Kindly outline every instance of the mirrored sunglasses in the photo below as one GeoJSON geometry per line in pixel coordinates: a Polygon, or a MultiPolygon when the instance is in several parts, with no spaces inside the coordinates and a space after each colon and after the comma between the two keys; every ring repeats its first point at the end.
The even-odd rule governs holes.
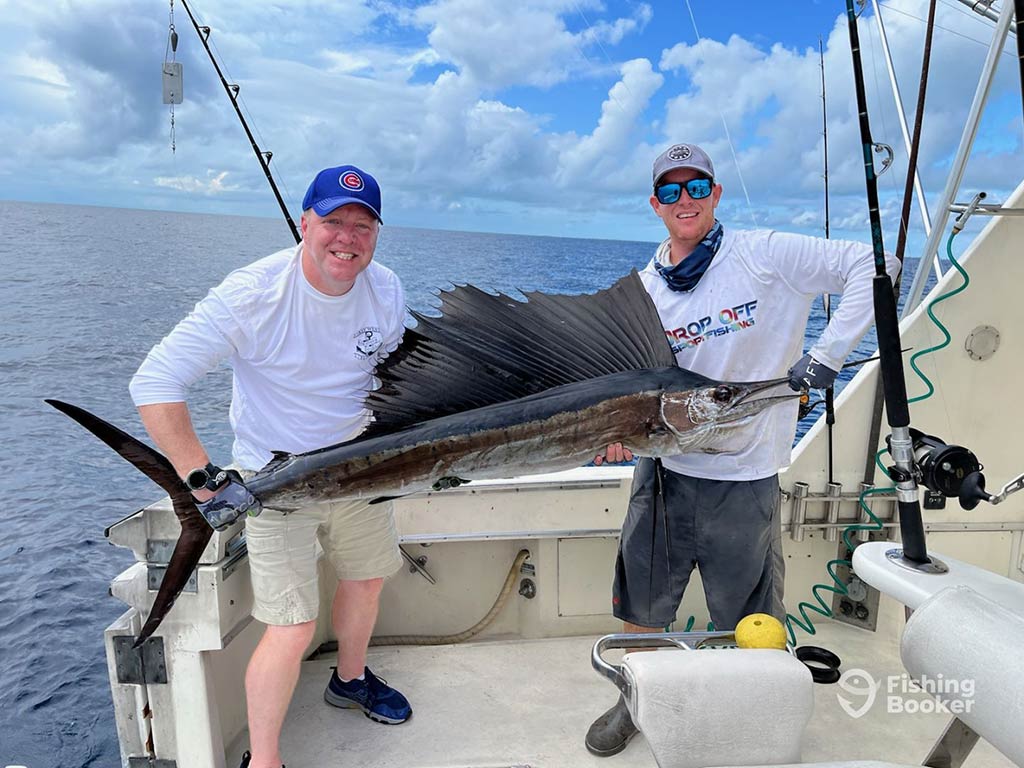
{"type": "Polygon", "coordinates": [[[677,202],[680,198],[684,187],[691,198],[697,200],[706,198],[711,195],[713,187],[713,181],[705,178],[699,178],[682,183],[667,183],[659,185],[655,188],[655,194],[660,204],[671,204],[677,202]]]}

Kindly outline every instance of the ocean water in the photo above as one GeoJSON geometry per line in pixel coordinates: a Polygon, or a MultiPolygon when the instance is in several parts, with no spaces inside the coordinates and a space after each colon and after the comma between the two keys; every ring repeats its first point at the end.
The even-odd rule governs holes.
{"type": "MultiPolygon", "coordinates": [[[[161,495],[155,486],[74,423],[42,402],[48,396],[79,404],[138,436],[145,435],[127,392],[128,380],[149,349],[215,284],[231,270],[292,243],[287,227],[279,220],[0,202],[0,494],[4,532],[0,543],[0,767],[59,768],[120,765],[102,641],[103,629],[126,608],[108,594],[109,582],[133,561],[130,552],[107,544],[103,529],[161,495]]],[[[401,276],[413,309],[431,308],[434,289],[457,282],[505,291],[589,292],[608,285],[633,267],[643,268],[653,252],[654,243],[516,236],[408,229],[389,226],[382,229],[376,257],[401,276]]],[[[213,456],[227,459],[231,443],[227,417],[230,388],[229,371],[219,368],[192,389],[189,401],[197,430],[213,456]]],[[[816,338],[825,322],[818,305],[808,328],[808,339],[816,338]]],[[[866,357],[876,345],[871,331],[853,356],[866,357]]],[[[853,375],[844,370],[841,384],[853,375]]]]}

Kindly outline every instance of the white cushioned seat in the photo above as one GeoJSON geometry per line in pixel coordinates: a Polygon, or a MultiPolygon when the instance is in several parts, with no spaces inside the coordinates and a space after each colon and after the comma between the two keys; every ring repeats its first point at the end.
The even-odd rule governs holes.
{"type": "Polygon", "coordinates": [[[804,664],[785,651],[762,649],[718,649],[714,650],[668,650],[627,653],[622,660],[623,674],[632,686],[633,695],[628,703],[633,720],[648,742],[660,768],[700,768],[713,765],[753,765],[762,763],[799,761],[802,737],[813,710],[813,684],[810,672],[804,664]]]}

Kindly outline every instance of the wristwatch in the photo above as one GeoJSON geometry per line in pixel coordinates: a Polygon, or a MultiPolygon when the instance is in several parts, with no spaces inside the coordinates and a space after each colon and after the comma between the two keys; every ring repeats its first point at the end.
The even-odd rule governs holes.
{"type": "Polygon", "coordinates": [[[186,476],[185,481],[186,486],[192,491],[197,491],[203,489],[214,491],[221,487],[228,478],[227,472],[214,464],[209,463],[204,467],[192,469],[186,476]]]}

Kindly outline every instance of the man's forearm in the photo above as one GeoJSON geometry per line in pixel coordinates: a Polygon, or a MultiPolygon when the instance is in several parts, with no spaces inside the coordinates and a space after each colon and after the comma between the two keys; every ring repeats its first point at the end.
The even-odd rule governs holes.
{"type": "Polygon", "coordinates": [[[209,461],[209,457],[194,430],[187,405],[183,402],[174,402],[143,405],[138,408],[143,425],[160,450],[169,460],[180,477],[184,478],[191,469],[205,466],[209,461]]]}
{"type": "MultiPolygon", "coordinates": [[[[875,269],[873,255],[865,246],[859,246],[859,258],[850,266],[839,303],[824,331],[812,347],[811,352],[818,360],[838,370],[850,352],[861,340],[874,320],[874,286],[875,269]]],[[[890,280],[895,282],[902,265],[892,254],[886,253],[887,270],[890,280]]]]}

